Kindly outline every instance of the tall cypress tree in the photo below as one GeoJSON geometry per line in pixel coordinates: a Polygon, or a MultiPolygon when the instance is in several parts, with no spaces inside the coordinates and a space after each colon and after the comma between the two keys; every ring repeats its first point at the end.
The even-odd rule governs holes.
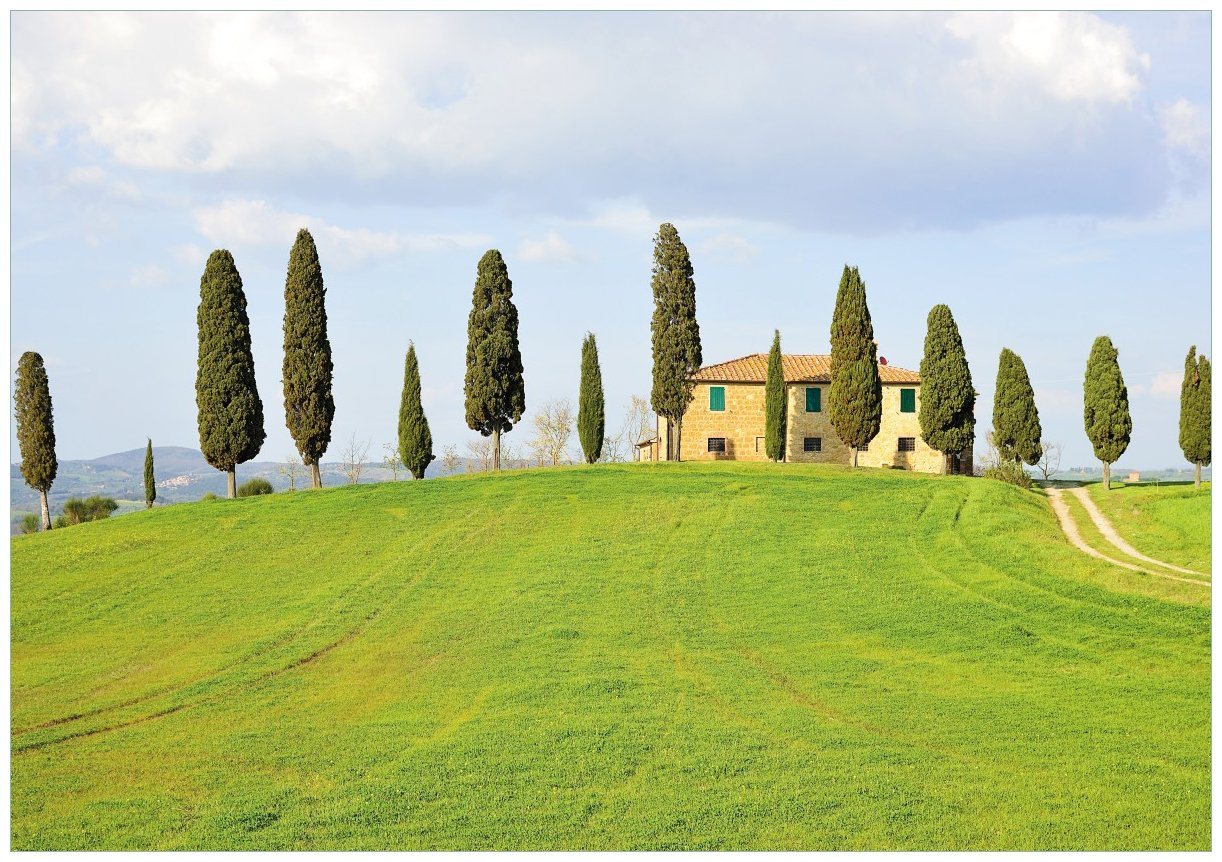
{"type": "Polygon", "coordinates": [[[309,231],[303,228],[298,232],[290,254],[285,285],[284,348],[282,374],[286,423],[304,463],[310,467],[313,488],[321,487],[319,460],[328,448],[335,408],[332,390],[333,363],[327,329],[324,281],[315,244],[309,231]]]}
{"type": "Polygon", "coordinates": [[[409,343],[405,361],[404,379],[399,416],[398,433],[400,460],[416,479],[423,479],[427,465],[434,460],[431,432],[422,406],[421,393],[421,383],[417,358],[413,343],[409,343]]]}
{"type": "Polygon", "coordinates": [[[28,486],[39,492],[41,511],[41,527],[43,531],[51,529],[51,522],[47,494],[56,476],[58,464],[55,452],[56,443],[53,422],[53,411],[48,378],[41,355],[27,350],[18,360],[14,398],[18,440],[21,457],[21,473],[28,486]]]}
{"type": "Polygon", "coordinates": [[[1179,443],[1185,458],[1195,466],[1195,486],[1199,488],[1201,477],[1201,467],[1211,463],[1211,365],[1204,355],[1197,356],[1195,344],[1187,354],[1181,390],[1181,403],[1179,443]]]}
{"type": "Polygon", "coordinates": [[[588,332],[582,343],[580,377],[579,402],[577,425],[579,439],[586,462],[594,464],[601,455],[605,430],[605,414],[604,393],[595,335],[588,332]]]}
{"type": "Polygon", "coordinates": [[[651,403],[656,413],[665,419],[674,432],[668,435],[669,457],[681,461],[682,420],[691,401],[694,384],[690,377],[701,366],[702,356],[699,326],[696,317],[694,272],[687,249],[673,224],[663,223],[654,239],[654,259],[651,284],[654,301],[654,310],[651,323],[653,366],[653,379],[651,403]]]}
{"type": "Polygon", "coordinates": [[[154,459],[151,438],[148,438],[144,467],[144,488],[146,504],[146,508],[152,508],[156,498],[156,488],[154,470],[154,459]]]}
{"type": "Polygon", "coordinates": [[[257,391],[247,305],[240,276],[230,251],[214,250],[208,260],[200,284],[201,299],[197,314],[199,344],[196,389],[199,434],[202,453],[211,466],[228,473],[228,497],[237,497],[236,466],[257,456],[265,439],[262,403],[257,391]]]}
{"type": "Polygon", "coordinates": [[[921,401],[918,416],[922,437],[931,448],[944,454],[944,466],[949,473],[949,456],[971,449],[973,444],[975,423],[974,413],[975,395],[971,376],[959,330],[948,306],[940,304],[933,307],[928,316],[924,352],[919,369],[921,381],[921,401]]]}
{"type": "Polygon", "coordinates": [[[770,460],[777,462],[784,460],[786,444],[787,420],[785,385],[783,374],[781,344],[779,330],[776,329],[769,355],[765,389],[765,453],[770,460]]]}
{"type": "Polygon", "coordinates": [[[512,300],[512,283],[500,252],[494,249],[485,253],[479,262],[468,326],[467,365],[465,381],[466,420],[470,428],[492,438],[493,469],[500,470],[500,436],[511,429],[525,411],[523,368],[518,339],[518,314],[512,300]]]}
{"type": "Polygon", "coordinates": [[[994,443],[1001,458],[1036,466],[1042,454],[1042,431],[1033,391],[1023,359],[1007,348],[1003,348],[1000,354],[993,409],[994,443]]]}
{"type": "Polygon", "coordinates": [[[877,347],[873,337],[872,323],[866,300],[865,286],[856,268],[845,265],[839,285],[831,327],[829,410],[832,424],[841,440],[851,448],[853,467],[857,466],[859,449],[876,436],[881,424],[882,390],[877,363],[877,347]]]}
{"type": "Polygon", "coordinates": [[[1103,463],[1105,489],[1110,490],[1111,465],[1121,457],[1129,444],[1132,427],[1127,392],[1118,362],[1118,352],[1108,336],[1100,336],[1094,341],[1087,363],[1084,384],[1084,425],[1095,454],[1103,463]]]}

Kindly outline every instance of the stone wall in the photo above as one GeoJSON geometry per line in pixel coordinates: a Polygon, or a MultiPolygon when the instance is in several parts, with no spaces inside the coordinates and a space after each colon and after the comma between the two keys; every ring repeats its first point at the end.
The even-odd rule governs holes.
{"type": "MultiPolygon", "coordinates": [[[[682,460],[767,461],[764,451],[764,384],[727,382],[715,384],[700,383],[695,386],[693,400],[685,417],[682,432],[682,460]],[[725,386],[725,411],[710,411],[710,386],[725,386]],[[708,452],[708,438],[725,438],[725,453],[708,452]]],[[[900,389],[916,388],[916,404],[919,411],[920,384],[884,384],[880,432],[858,456],[858,465],[873,467],[893,467],[935,473],[945,472],[945,458],[921,439],[917,412],[905,413],[900,412],[900,389]],[[902,452],[898,449],[900,437],[914,438],[914,451],[902,452]]],[[[831,424],[828,408],[828,383],[796,383],[787,385],[787,426],[786,461],[851,464],[851,451],[840,440],[831,424]],[[808,386],[821,388],[821,411],[806,413],[806,390],[808,386]],[[804,452],[804,437],[820,439],[820,452],[804,452]]],[[[666,450],[666,422],[659,420],[660,457],[664,458],[666,450]]]]}

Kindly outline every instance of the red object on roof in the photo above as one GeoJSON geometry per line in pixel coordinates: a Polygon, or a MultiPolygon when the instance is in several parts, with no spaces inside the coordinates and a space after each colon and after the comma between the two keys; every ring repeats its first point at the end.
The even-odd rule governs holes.
{"type": "Polygon", "coordinates": [[[878,360],[879,364],[883,366],[887,366],[887,361],[885,357],[880,356],[878,360]]]}

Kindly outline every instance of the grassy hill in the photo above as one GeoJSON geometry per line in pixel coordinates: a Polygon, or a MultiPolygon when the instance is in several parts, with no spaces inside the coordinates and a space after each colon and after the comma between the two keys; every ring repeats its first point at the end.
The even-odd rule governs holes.
{"type": "Polygon", "coordinates": [[[1208,590],[1130,573],[1088,558],[1066,545],[1042,496],[990,481],[798,465],[664,464],[540,470],[181,505],[12,541],[12,840],[14,848],[1182,848],[1210,847],[1210,658],[1208,590]]]}

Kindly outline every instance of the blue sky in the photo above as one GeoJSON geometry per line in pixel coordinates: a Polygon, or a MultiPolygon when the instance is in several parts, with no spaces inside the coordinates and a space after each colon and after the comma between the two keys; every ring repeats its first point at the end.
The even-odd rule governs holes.
{"type": "Polygon", "coordinates": [[[963,334],[976,387],[979,436],[989,427],[998,351],[1009,346],[1027,361],[1047,438],[1064,443],[1066,467],[1094,462],[1081,425],[1081,377],[1093,337],[1111,335],[1130,390],[1135,432],[1122,464],[1155,469],[1184,463],[1177,445],[1179,379],[1188,345],[1210,348],[1210,22],[1208,13],[784,14],[696,13],[12,14],[11,361],[32,348],[48,361],[61,459],[91,457],[144,444],[197,446],[194,383],[199,275],[211,248],[230,248],[245,281],[268,438],[259,459],[281,460],[294,451],[284,423],[280,382],[284,271],[297,227],[312,228],[326,276],[337,407],[330,461],[352,434],[371,440],[371,454],[394,438],[404,350],[416,342],[436,449],[476,438],[463,421],[462,387],[467,315],[478,257],[491,246],[505,253],[519,310],[529,415],[508,439],[525,445],[533,406],[576,393],[581,337],[589,329],[598,335],[611,424],[617,424],[631,394],[649,395],[650,239],[661,221],[673,221],[692,253],[706,362],[766,351],[778,326],[787,352],[826,352],[835,289],[845,262],[861,268],[882,354],[895,366],[918,367],[929,307],[949,303],[963,334]]]}

